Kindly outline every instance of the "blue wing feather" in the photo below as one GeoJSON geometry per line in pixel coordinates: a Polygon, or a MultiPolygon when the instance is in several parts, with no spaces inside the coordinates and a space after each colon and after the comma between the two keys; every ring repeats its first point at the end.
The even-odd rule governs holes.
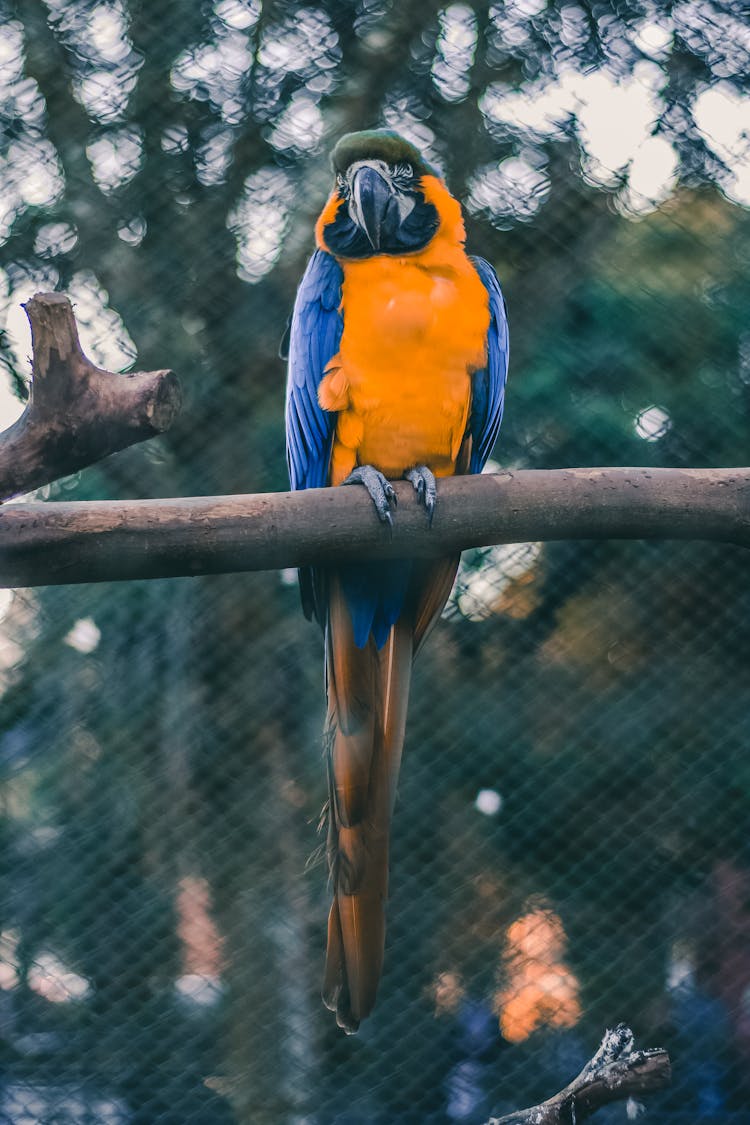
{"type": "Polygon", "coordinates": [[[343,328],[343,320],[340,312],[342,271],[335,259],[324,251],[316,250],[310,260],[299,287],[290,325],[286,412],[287,459],[292,490],[322,486],[326,484],[336,415],[324,410],[318,402],[318,388],[328,363],[338,351],[343,328]]]}
{"type": "Polygon", "coordinates": [[[480,473],[491,452],[497,438],[502,420],[509,354],[509,339],[506,309],[499,282],[493,267],[481,257],[471,257],[472,261],[488,293],[490,312],[490,323],[487,336],[487,366],[472,375],[472,407],[469,427],[472,438],[472,449],[469,472],[480,473]]]}
{"type": "MultiPolygon", "coordinates": [[[[310,260],[299,287],[289,327],[286,403],[286,446],[290,483],[293,490],[321,487],[327,484],[330,458],[336,415],[323,409],[318,402],[318,389],[328,363],[338,351],[343,329],[343,319],[340,311],[343,274],[336,260],[324,251],[316,250],[310,260]]],[[[303,607],[307,616],[316,615],[323,624],[325,598],[319,577],[308,567],[299,571],[303,607]]]]}

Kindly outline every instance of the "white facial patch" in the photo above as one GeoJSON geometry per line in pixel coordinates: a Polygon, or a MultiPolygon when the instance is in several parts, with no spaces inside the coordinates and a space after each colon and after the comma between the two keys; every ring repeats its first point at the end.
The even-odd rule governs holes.
{"type": "Polygon", "coordinates": [[[385,161],[377,159],[355,161],[346,171],[346,178],[350,195],[350,210],[353,219],[357,222],[361,221],[362,216],[356,212],[358,207],[351,189],[357,170],[366,167],[377,171],[386,181],[390,185],[396,201],[401,223],[407,218],[414,208],[416,202],[413,195],[404,193],[394,185],[393,170],[385,161]]]}

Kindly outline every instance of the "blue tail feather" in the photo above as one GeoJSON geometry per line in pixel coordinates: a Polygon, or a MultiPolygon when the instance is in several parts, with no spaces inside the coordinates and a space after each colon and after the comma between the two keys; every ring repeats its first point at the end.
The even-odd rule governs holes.
{"type": "Polygon", "coordinates": [[[411,562],[404,560],[389,560],[376,563],[360,563],[340,570],[343,591],[352,620],[355,644],[360,648],[365,648],[372,633],[377,649],[382,648],[388,637],[390,630],[402,611],[411,574],[411,562]]]}

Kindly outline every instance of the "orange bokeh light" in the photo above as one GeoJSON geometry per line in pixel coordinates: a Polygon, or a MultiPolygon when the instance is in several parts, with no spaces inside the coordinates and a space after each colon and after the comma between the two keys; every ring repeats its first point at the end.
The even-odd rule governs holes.
{"type": "Polygon", "coordinates": [[[538,907],[521,916],[508,928],[503,958],[505,985],[494,997],[501,1031],[506,1040],[513,1043],[521,1042],[537,1029],[543,1027],[573,1027],[581,1017],[579,982],[563,960],[566,942],[565,931],[560,917],[550,909],[538,907]]]}

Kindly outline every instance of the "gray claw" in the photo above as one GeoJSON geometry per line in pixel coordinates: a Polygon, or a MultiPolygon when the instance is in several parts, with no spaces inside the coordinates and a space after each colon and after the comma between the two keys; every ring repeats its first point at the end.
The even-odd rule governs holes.
{"type": "Polygon", "coordinates": [[[372,500],[379,518],[384,523],[392,530],[393,522],[391,507],[396,507],[397,499],[395,491],[385,476],[371,465],[365,465],[355,468],[343,482],[344,485],[361,484],[366,488],[372,500]]]}
{"type": "Polygon", "coordinates": [[[437,495],[436,481],[433,472],[425,465],[418,465],[407,471],[404,475],[412,484],[417,493],[418,502],[424,504],[427,513],[429,525],[432,525],[436,505],[437,495]]]}

